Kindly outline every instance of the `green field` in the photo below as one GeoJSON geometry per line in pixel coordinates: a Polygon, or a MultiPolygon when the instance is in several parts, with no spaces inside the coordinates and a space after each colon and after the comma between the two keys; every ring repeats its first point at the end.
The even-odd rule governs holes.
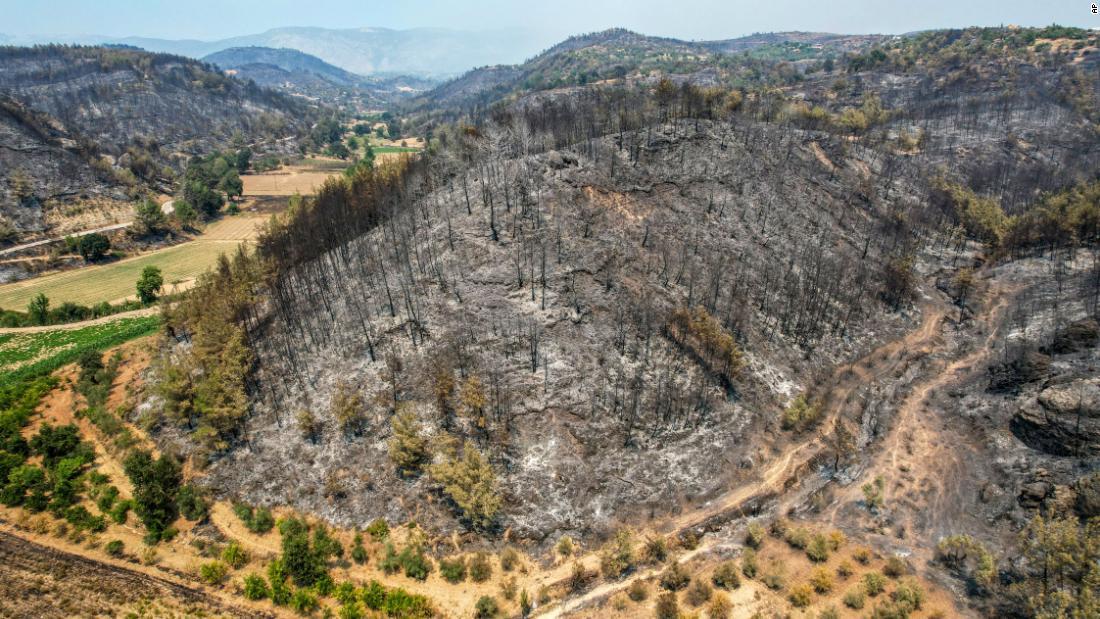
{"type": "Polygon", "coordinates": [[[411,147],[383,146],[374,146],[370,148],[376,154],[386,154],[412,152],[419,152],[419,149],[411,147]]]}
{"type": "Polygon", "coordinates": [[[46,373],[74,360],[84,351],[90,349],[103,350],[154,332],[161,326],[160,317],[155,315],[136,318],[126,318],[77,329],[57,329],[44,331],[0,334],[0,385],[11,383],[23,378],[46,373]]]}
{"type": "Polygon", "coordinates": [[[50,300],[52,308],[64,302],[71,302],[83,305],[93,305],[102,301],[113,302],[136,296],[135,284],[143,268],[150,265],[159,267],[164,275],[165,293],[171,293],[175,284],[186,284],[213,265],[221,253],[233,254],[239,241],[200,240],[179,245],[149,254],[104,265],[92,266],[31,279],[0,286],[0,308],[24,311],[33,296],[43,292],[50,300]]]}

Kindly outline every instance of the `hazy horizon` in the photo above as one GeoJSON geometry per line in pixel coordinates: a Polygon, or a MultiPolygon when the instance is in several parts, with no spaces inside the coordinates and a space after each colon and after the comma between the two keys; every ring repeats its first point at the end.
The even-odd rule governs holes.
{"type": "Polygon", "coordinates": [[[819,4],[803,1],[764,6],[744,1],[686,0],[673,4],[651,0],[616,0],[602,1],[562,0],[554,4],[498,1],[450,2],[443,0],[414,0],[400,5],[344,0],[317,0],[305,8],[296,2],[246,0],[230,3],[203,0],[184,2],[113,0],[59,0],[38,6],[0,0],[6,19],[0,33],[18,38],[42,39],[86,36],[99,37],[213,41],[288,27],[316,27],[336,29],[377,28],[395,29],[440,28],[468,31],[525,30],[545,44],[576,34],[620,26],[647,34],[691,40],[733,38],[759,32],[799,30],[856,34],[895,34],[935,28],[1006,25],[1041,26],[1053,23],[1083,27],[1100,27],[1100,17],[1091,14],[1089,2],[1062,0],[1041,5],[1034,2],[981,0],[969,3],[934,0],[915,6],[911,3],[848,0],[832,3],[825,12],[819,4]]]}

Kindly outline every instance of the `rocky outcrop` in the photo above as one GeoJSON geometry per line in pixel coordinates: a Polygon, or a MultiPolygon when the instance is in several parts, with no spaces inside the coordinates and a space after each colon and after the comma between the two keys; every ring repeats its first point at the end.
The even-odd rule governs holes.
{"type": "Polygon", "coordinates": [[[1047,386],[1034,398],[1024,404],[1012,419],[1011,428],[1014,434],[1028,446],[1054,455],[1071,456],[1095,455],[1100,453],[1100,378],[1066,380],[1047,386]]]}

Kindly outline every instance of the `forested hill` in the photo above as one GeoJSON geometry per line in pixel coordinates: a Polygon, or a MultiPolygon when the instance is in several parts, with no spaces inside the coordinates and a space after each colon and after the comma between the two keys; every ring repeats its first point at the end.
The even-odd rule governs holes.
{"type": "Polygon", "coordinates": [[[167,189],[175,174],[192,155],[209,153],[232,142],[288,147],[296,136],[309,128],[315,107],[248,82],[225,76],[213,66],[186,58],[125,48],[44,46],[0,48],[0,163],[0,214],[16,232],[41,228],[44,210],[65,202],[93,199],[124,200],[144,188],[167,189]]]}

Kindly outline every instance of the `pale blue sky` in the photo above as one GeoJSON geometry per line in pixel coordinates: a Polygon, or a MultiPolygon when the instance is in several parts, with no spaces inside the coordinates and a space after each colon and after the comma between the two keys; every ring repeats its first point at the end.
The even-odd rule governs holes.
{"type": "Polygon", "coordinates": [[[729,38],[759,31],[806,30],[852,33],[898,33],[929,28],[1002,24],[1043,25],[1054,23],[1100,28],[1100,16],[1090,15],[1091,0],[843,0],[839,1],[773,0],[466,0],[0,0],[0,33],[19,36],[49,34],[69,35],[87,34],[209,40],[254,33],[281,26],[318,26],[338,28],[372,26],[407,28],[424,26],[476,29],[524,27],[551,41],[567,35],[621,26],[649,34],[691,39],[729,38]]]}

